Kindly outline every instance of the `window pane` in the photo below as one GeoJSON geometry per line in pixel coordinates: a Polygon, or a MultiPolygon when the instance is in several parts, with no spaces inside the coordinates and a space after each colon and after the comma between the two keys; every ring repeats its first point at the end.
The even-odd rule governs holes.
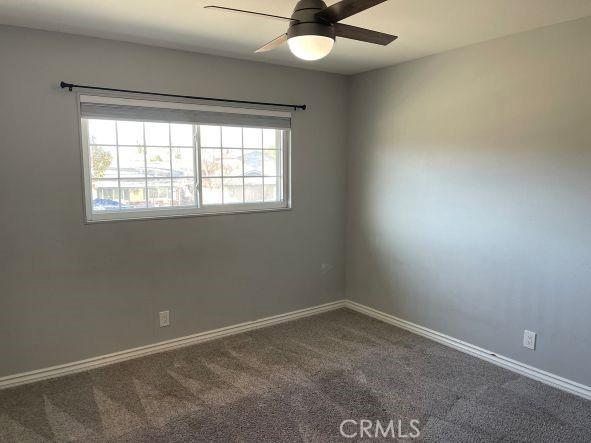
{"type": "Polygon", "coordinates": [[[173,206],[191,206],[195,205],[195,187],[194,178],[184,178],[180,179],[173,179],[173,206]]]}
{"type": "Polygon", "coordinates": [[[194,152],[192,148],[172,148],[172,164],[173,166],[172,175],[176,177],[189,176],[195,176],[194,167],[194,152]]]}
{"type": "Polygon", "coordinates": [[[92,211],[106,211],[119,210],[119,195],[118,180],[94,180],[92,183],[92,211]]]}
{"type": "Polygon", "coordinates": [[[232,178],[230,179],[224,179],[223,184],[223,195],[225,204],[230,203],[243,203],[243,178],[232,178]]]}
{"type": "Polygon", "coordinates": [[[242,128],[238,127],[231,127],[224,126],[222,129],[222,146],[226,148],[242,148],[242,128]]]}
{"type": "Polygon", "coordinates": [[[262,149],[262,129],[258,128],[244,128],[243,130],[244,144],[244,148],[255,149],[262,149]]]}
{"type": "Polygon", "coordinates": [[[169,146],[170,142],[169,133],[169,123],[161,123],[145,122],[145,130],[146,146],[169,146]]]}
{"type": "Polygon", "coordinates": [[[280,151],[274,150],[264,150],[264,176],[275,176],[279,175],[278,172],[278,157],[277,153],[280,151]]]}
{"type": "Polygon", "coordinates": [[[231,211],[242,208],[257,208],[261,202],[281,202],[284,197],[283,182],[283,130],[229,126],[211,124],[207,125],[180,123],[108,120],[108,118],[82,119],[87,136],[85,155],[86,173],[85,183],[89,183],[88,205],[92,208],[90,221],[126,218],[125,212],[130,212],[129,218],[153,217],[155,213],[176,215],[209,212],[231,211]],[[198,210],[202,204],[206,211],[198,210]],[[226,210],[223,205],[232,205],[226,210]]]}
{"type": "Polygon", "coordinates": [[[262,176],[263,167],[262,164],[262,150],[248,150],[244,149],[244,176],[262,176]]]}
{"type": "Polygon", "coordinates": [[[120,177],[141,177],[145,176],[145,147],[119,147],[119,155],[120,177]]]}
{"type": "Polygon", "coordinates": [[[221,149],[201,149],[201,171],[203,177],[217,176],[221,176],[221,149]]]}
{"type": "Polygon", "coordinates": [[[245,202],[263,202],[263,178],[244,178],[244,188],[245,202]]]}
{"type": "Polygon", "coordinates": [[[150,177],[171,177],[170,148],[161,148],[147,147],[147,175],[150,177]]]}
{"type": "Polygon", "coordinates": [[[169,207],[172,205],[171,200],[171,195],[172,191],[171,186],[171,179],[148,179],[148,203],[149,207],[169,207]]]}
{"type": "Polygon", "coordinates": [[[173,146],[193,146],[193,125],[189,124],[170,124],[171,136],[171,142],[173,146]]]}
{"type": "Polygon", "coordinates": [[[221,126],[215,126],[201,125],[200,128],[200,141],[202,147],[221,147],[221,126]]]}
{"type": "Polygon", "coordinates": [[[280,201],[281,199],[280,192],[280,188],[278,184],[281,181],[276,178],[272,177],[264,177],[264,201],[267,202],[280,201]]]}
{"type": "Polygon", "coordinates": [[[121,188],[120,192],[122,209],[135,209],[146,208],[145,180],[131,180],[127,179],[125,180],[120,180],[121,188]]]}
{"type": "Polygon", "coordinates": [[[91,177],[94,178],[115,178],[118,176],[117,159],[117,147],[110,147],[94,146],[90,148],[90,155],[91,177]]]}
{"type": "Polygon", "coordinates": [[[215,204],[222,204],[222,178],[210,178],[208,179],[202,179],[202,200],[204,205],[215,204]]]}
{"type": "Polygon", "coordinates": [[[118,140],[118,144],[121,145],[144,146],[144,136],[143,132],[144,130],[142,122],[123,121],[117,121],[118,140]]]}
{"type": "Polygon", "coordinates": [[[91,144],[105,144],[116,145],[116,134],[115,121],[90,119],[88,120],[89,142],[91,144]]]}
{"type": "Polygon", "coordinates": [[[242,176],[242,149],[223,149],[223,176],[242,176]]]}
{"type": "Polygon", "coordinates": [[[263,148],[266,149],[276,149],[278,148],[277,143],[277,137],[279,130],[271,129],[264,129],[263,132],[263,148]]]}

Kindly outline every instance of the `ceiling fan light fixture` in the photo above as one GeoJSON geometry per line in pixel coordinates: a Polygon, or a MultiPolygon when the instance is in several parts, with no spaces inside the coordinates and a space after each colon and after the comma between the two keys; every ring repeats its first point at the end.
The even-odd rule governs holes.
{"type": "Polygon", "coordinates": [[[310,61],[320,60],[328,55],[332,51],[335,42],[334,38],[321,35],[300,35],[291,37],[288,40],[288,45],[292,53],[297,57],[303,60],[310,61]]]}
{"type": "Polygon", "coordinates": [[[300,59],[307,61],[315,61],[323,58],[330,54],[334,46],[336,37],[340,37],[385,46],[395,40],[397,36],[344,24],[339,22],[388,0],[340,0],[328,7],[324,0],[299,0],[295,6],[291,17],[279,16],[270,14],[212,5],[205,7],[211,9],[255,15],[263,17],[278,19],[289,22],[289,26],[286,32],[270,41],[255,51],[257,53],[264,53],[272,50],[287,42],[291,52],[300,59]]]}

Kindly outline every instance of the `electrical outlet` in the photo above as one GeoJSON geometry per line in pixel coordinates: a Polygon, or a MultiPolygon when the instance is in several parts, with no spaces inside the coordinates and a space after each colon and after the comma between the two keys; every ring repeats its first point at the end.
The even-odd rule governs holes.
{"type": "Polygon", "coordinates": [[[168,309],[167,311],[163,311],[159,312],[159,315],[160,327],[164,327],[169,326],[170,322],[169,313],[168,309]]]}
{"type": "Polygon", "coordinates": [[[532,350],[535,350],[536,342],[536,338],[537,334],[536,333],[531,331],[525,330],[524,333],[523,342],[523,346],[532,350]]]}

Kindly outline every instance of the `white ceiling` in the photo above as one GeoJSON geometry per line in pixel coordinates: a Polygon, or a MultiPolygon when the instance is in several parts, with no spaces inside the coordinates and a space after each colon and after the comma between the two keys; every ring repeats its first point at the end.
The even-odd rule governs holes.
{"type": "MultiPolygon", "coordinates": [[[[0,24],[6,24],[73,33],[213,54],[347,74],[357,73],[378,68],[515,33],[591,15],[591,0],[391,0],[343,21],[346,23],[398,35],[399,39],[386,48],[339,38],[332,55],[318,62],[303,62],[294,58],[286,47],[264,54],[254,54],[253,51],[286,30],[286,23],[270,19],[217,12],[203,9],[204,5],[213,4],[286,16],[290,15],[297,0],[0,0],[0,24]]],[[[337,0],[329,0],[326,4],[334,4],[337,0]]]]}

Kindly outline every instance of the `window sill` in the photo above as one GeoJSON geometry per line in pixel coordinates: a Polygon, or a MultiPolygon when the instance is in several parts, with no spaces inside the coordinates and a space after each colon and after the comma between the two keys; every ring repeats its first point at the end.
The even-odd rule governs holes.
{"type": "Polygon", "coordinates": [[[282,203],[271,204],[264,206],[257,204],[256,206],[240,205],[233,207],[230,205],[216,206],[212,206],[200,208],[190,208],[185,211],[173,210],[139,210],[136,212],[106,212],[92,214],[92,218],[85,216],[85,224],[96,224],[112,222],[119,222],[149,220],[156,220],[195,217],[225,215],[240,214],[259,213],[283,211],[290,211],[292,208],[290,204],[282,203]]]}

